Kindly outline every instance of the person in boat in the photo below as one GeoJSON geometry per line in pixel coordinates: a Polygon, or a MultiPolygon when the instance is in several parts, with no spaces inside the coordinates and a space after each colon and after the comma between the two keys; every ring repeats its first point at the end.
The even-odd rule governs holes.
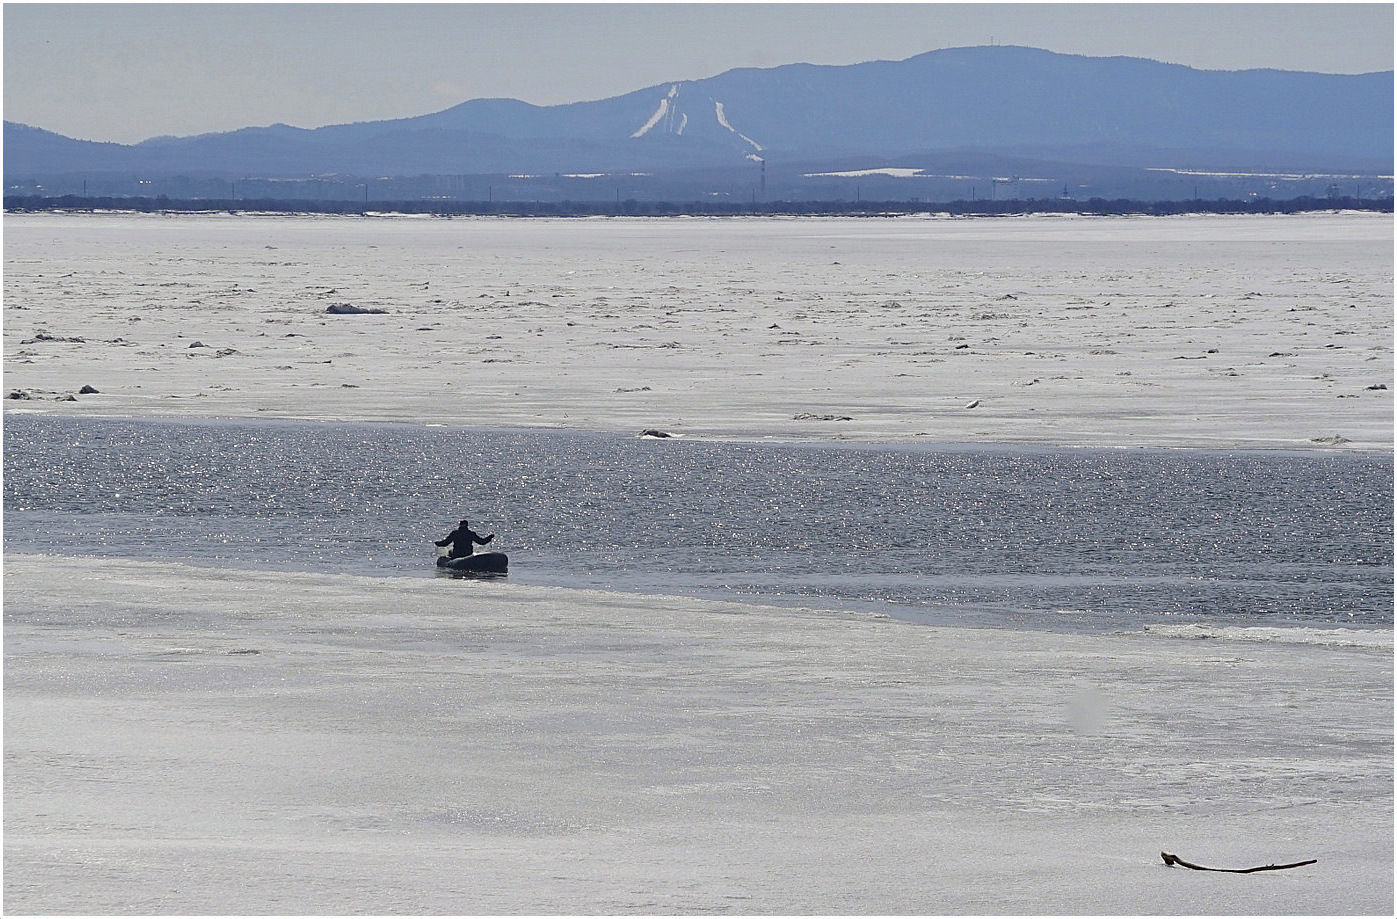
{"type": "Polygon", "coordinates": [[[482,545],[489,544],[495,537],[495,533],[483,537],[473,531],[469,528],[468,521],[463,519],[457,528],[450,533],[445,538],[434,543],[437,547],[444,547],[452,545],[447,557],[458,558],[472,555],[476,544],[482,545]]]}

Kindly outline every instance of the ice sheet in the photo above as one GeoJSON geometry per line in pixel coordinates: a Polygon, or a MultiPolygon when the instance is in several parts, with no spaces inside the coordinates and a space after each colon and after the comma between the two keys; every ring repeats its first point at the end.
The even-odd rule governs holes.
{"type": "Polygon", "coordinates": [[[1280,217],[914,219],[548,220],[117,215],[7,215],[5,222],[4,382],[10,410],[416,421],[467,426],[547,426],[628,432],[656,429],[693,436],[880,441],[1297,447],[1392,449],[1393,223],[1387,214],[1321,214],[1280,217]],[[330,315],[337,302],[384,313],[330,315]]]}
{"type": "Polygon", "coordinates": [[[901,914],[905,913],[1384,914],[1392,910],[1392,652],[1133,635],[1097,637],[915,626],[877,617],[474,582],[216,571],[163,564],[10,556],[5,573],[5,899],[8,912],[901,914]],[[1247,875],[1205,874],[1163,865],[1161,849],[1206,866],[1237,867],[1320,859],[1307,868],[1247,875]]]}

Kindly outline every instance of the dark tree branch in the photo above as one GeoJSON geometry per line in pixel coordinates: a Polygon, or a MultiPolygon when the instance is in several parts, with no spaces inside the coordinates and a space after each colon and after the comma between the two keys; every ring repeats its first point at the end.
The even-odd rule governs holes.
{"type": "Polygon", "coordinates": [[[1251,873],[1260,871],[1289,869],[1317,863],[1317,858],[1289,864],[1279,865],[1274,864],[1244,869],[1233,869],[1204,867],[1187,862],[1172,854],[1165,852],[1160,853],[1166,865],[1171,867],[1176,865],[1194,870],[1233,873],[1251,873]]]}

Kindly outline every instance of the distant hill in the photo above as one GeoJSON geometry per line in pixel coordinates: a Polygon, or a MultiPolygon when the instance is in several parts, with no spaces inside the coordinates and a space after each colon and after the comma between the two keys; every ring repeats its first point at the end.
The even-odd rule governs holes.
{"type": "MultiPolygon", "coordinates": [[[[161,137],[133,145],[91,143],[8,122],[4,125],[4,174],[7,190],[29,190],[47,182],[57,193],[72,192],[75,175],[94,183],[182,178],[188,188],[221,177],[229,182],[271,180],[344,184],[348,177],[500,176],[501,191],[524,175],[549,178],[648,175],[652,185],[716,190],[763,183],[762,194],[790,192],[816,174],[898,167],[929,177],[945,174],[951,160],[989,190],[1000,163],[1021,163],[1046,185],[1080,186],[1084,168],[1111,171],[1117,184],[1188,174],[1194,187],[1219,173],[1323,174],[1318,181],[1381,178],[1393,174],[1393,74],[1333,75],[1266,70],[1206,71],[1134,58],[1091,58],[1018,47],[940,49],[902,61],[836,66],[797,64],[765,69],[736,69],[708,79],[665,83],[606,100],[542,107],[505,99],[474,100],[421,117],[303,129],[280,125],[181,138],[161,137]]],[[[868,173],[870,188],[908,175],[868,173]]]]}

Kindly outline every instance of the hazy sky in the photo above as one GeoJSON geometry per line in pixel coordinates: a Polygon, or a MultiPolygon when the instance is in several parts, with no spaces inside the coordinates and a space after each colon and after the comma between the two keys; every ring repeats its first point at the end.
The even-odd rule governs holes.
{"type": "Polygon", "coordinates": [[[605,98],[664,82],[709,77],[735,67],[767,67],[796,62],[838,64],[901,59],[938,48],[997,43],[1033,46],[1064,53],[1137,56],[1208,69],[1270,68],[1351,73],[1393,69],[1393,4],[960,4],[708,3],[564,4],[86,4],[4,3],[4,117],[75,137],[128,143],[163,134],[185,135],[281,122],[302,127],[426,114],[478,97],[510,97],[541,105],[605,98]]]}

